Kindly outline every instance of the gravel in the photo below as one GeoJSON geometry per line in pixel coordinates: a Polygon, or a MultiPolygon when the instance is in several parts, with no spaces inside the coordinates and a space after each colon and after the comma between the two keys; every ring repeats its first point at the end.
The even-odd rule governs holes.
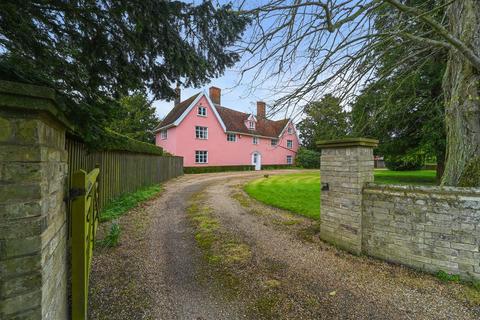
{"type": "Polygon", "coordinates": [[[314,236],[307,242],[302,234],[314,224],[311,220],[297,217],[251,200],[245,205],[232,198],[232,194],[243,194],[238,185],[257,176],[264,176],[262,172],[189,175],[167,182],[161,196],[133,210],[119,220],[122,230],[120,244],[117,248],[100,248],[95,251],[91,280],[90,319],[233,319],[256,318],[335,319],[480,319],[480,309],[461,299],[462,286],[455,284],[443,284],[431,276],[399,266],[364,257],[355,257],[323,243],[314,236]],[[207,199],[222,227],[249,245],[252,253],[248,274],[242,276],[249,279],[238,299],[223,296],[216,285],[202,277],[205,267],[201,251],[196,245],[192,228],[188,222],[185,210],[192,195],[203,190],[207,195],[207,199]],[[253,305],[263,302],[265,297],[275,298],[266,313],[260,309],[254,314],[250,312],[253,305]]]}

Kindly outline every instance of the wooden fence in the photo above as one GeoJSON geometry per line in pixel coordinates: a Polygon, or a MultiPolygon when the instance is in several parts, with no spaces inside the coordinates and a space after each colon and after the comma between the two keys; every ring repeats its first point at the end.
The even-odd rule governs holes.
{"type": "Polygon", "coordinates": [[[132,192],[142,187],[160,183],[169,179],[183,174],[183,157],[164,156],[141,153],[136,153],[124,151],[107,151],[89,152],[84,143],[71,139],[67,139],[66,144],[68,155],[68,186],[71,190],[72,177],[73,173],[81,169],[88,172],[94,169],[98,165],[100,169],[99,184],[99,209],[101,210],[108,202],[124,193],[132,192]]]}

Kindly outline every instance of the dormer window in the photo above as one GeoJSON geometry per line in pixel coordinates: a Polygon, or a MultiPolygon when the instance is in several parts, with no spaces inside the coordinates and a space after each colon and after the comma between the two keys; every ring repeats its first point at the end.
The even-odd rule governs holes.
{"type": "Polygon", "coordinates": [[[202,106],[199,106],[198,108],[197,115],[200,116],[206,117],[207,115],[207,111],[206,107],[202,106]]]}
{"type": "Polygon", "coordinates": [[[251,130],[255,130],[255,122],[253,121],[249,121],[249,129],[251,130]]]}

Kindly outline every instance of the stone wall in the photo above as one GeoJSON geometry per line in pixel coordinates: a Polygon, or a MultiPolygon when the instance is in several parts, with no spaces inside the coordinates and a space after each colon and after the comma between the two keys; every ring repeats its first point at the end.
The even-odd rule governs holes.
{"type": "Polygon", "coordinates": [[[442,270],[454,274],[459,274],[465,278],[473,278],[480,279],[480,189],[401,186],[382,186],[370,184],[363,190],[363,211],[362,222],[363,237],[362,246],[365,253],[372,256],[431,272],[442,270]]]}
{"type": "Polygon", "coordinates": [[[322,188],[321,195],[320,238],[341,248],[357,254],[366,254],[385,260],[406,265],[429,272],[437,272],[441,270],[453,274],[459,274],[465,279],[480,279],[480,189],[469,188],[400,186],[387,185],[383,186],[373,184],[373,149],[376,145],[376,140],[357,138],[325,141],[317,143],[322,150],[321,157],[321,178],[322,188]]]}
{"type": "Polygon", "coordinates": [[[67,263],[66,210],[64,200],[65,179],[67,171],[67,156],[65,148],[65,125],[54,115],[54,91],[39,87],[0,82],[0,319],[67,319],[67,263]]]}

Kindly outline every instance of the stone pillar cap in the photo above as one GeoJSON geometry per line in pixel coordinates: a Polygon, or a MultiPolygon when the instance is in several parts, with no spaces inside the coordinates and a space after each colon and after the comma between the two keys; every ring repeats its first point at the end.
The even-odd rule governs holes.
{"type": "Polygon", "coordinates": [[[58,106],[56,98],[55,90],[47,87],[21,83],[0,80],[0,107],[6,107],[19,110],[27,110],[39,112],[45,112],[49,114],[54,118],[65,126],[68,130],[73,130],[72,126],[58,106]]]}
{"type": "Polygon", "coordinates": [[[317,146],[322,149],[327,148],[339,148],[354,147],[358,146],[374,148],[378,146],[379,141],[375,139],[365,138],[342,138],[344,139],[326,140],[317,141],[317,146]]]}

